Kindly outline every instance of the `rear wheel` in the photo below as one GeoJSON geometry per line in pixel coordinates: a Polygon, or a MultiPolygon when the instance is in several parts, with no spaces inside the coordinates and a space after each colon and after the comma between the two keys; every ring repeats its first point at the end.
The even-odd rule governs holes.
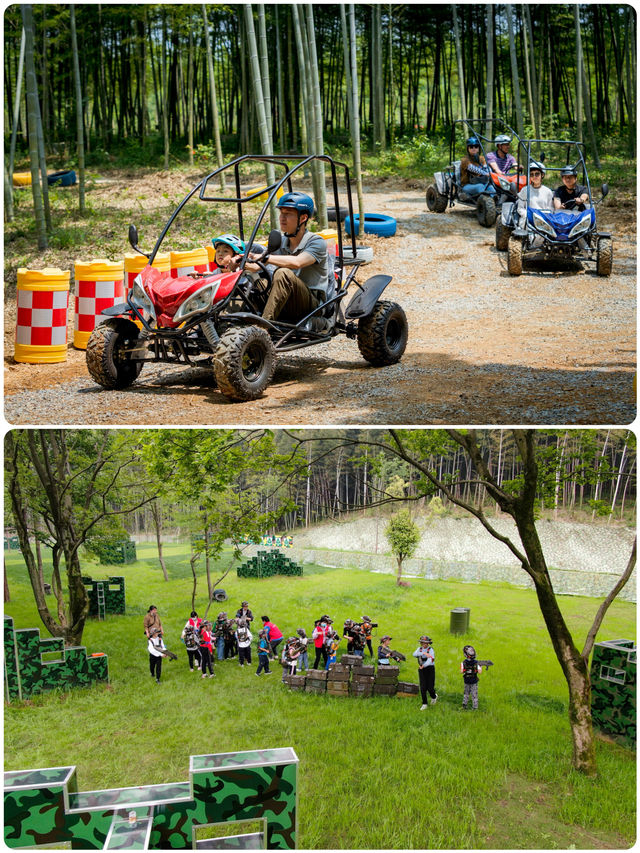
{"type": "Polygon", "coordinates": [[[495,224],[497,217],[497,210],[495,201],[493,197],[486,194],[482,194],[478,196],[476,207],[477,218],[480,224],[485,227],[491,227],[495,224]]]}
{"type": "Polygon", "coordinates": [[[612,271],[612,261],[613,257],[612,242],[611,238],[605,237],[600,237],[597,243],[597,251],[596,270],[598,275],[603,276],[609,276],[612,271]]]}
{"type": "Polygon", "coordinates": [[[370,315],[359,320],[357,334],[358,347],[363,357],[374,366],[383,366],[393,364],[400,360],[405,350],[408,337],[408,325],[405,313],[401,306],[391,301],[377,301],[370,315]]]}
{"type": "Polygon", "coordinates": [[[247,326],[228,329],[221,335],[219,343],[214,355],[213,365],[216,382],[222,393],[232,401],[248,401],[257,399],[271,382],[275,368],[276,358],[274,346],[267,332],[258,326],[247,326]]]}
{"type": "Polygon", "coordinates": [[[429,210],[440,213],[446,211],[448,201],[447,196],[439,193],[435,185],[431,185],[427,188],[426,195],[426,203],[429,210]]]}
{"type": "Polygon", "coordinates": [[[516,276],[522,274],[523,266],[523,246],[521,240],[515,237],[511,236],[508,243],[507,252],[508,252],[507,261],[508,272],[512,275],[516,276]]]}
{"type": "Polygon", "coordinates": [[[496,236],[495,243],[497,251],[507,251],[509,240],[513,229],[503,224],[501,220],[496,221],[496,236]]]}
{"type": "Polygon", "coordinates": [[[134,383],[142,369],[143,361],[134,361],[128,351],[134,347],[139,335],[139,328],[132,322],[125,319],[109,319],[97,326],[90,335],[86,350],[86,362],[89,373],[96,382],[107,389],[122,389],[134,383]]]}

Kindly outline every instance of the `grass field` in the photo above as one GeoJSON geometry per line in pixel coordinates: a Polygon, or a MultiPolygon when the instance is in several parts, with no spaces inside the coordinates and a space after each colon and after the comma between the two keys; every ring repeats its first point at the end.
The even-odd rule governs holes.
{"type": "MultiPolygon", "coordinates": [[[[76,764],[80,790],[187,780],[189,755],[281,746],[293,746],[299,758],[299,846],[303,848],[624,848],[634,844],[636,788],[635,753],[602,739],[597,742],[599,777],[590,781],[573,772],[565,686],[532,592],[499,584],[474,585],[416,579],[408,590],[395,587],[393,576],[309,566],[302,578],[237,579],[233,571],[221,585],[228,593],[227,609],[233,612],[246,597],[257,619],[266,612],[287,634],[302,626],[310,633],[314,620],[327,611],[337,623],[369,613],[380,625],[376,633],[393,635],[392,647],[410,655],[425,630],[435,639],[438,703],[421,713],[418,700],[381,696],[363,700],[288,692],[280,682],[280,673],[255,681],[255,667],[241,669],[235,660],[216,664],[216,678],[203,680],[189,669],[179,635],[190,610],[190,571],[185,546],[166,546],[170,580],[165,584],[152,545],[138,546],[138,563],[124,567],[83,566],[94,579],[122,573],[126,578],[127,614],[87,623],[83,640],[88,650],[108,653],[111,685],[44,695],[5,707],[5,770],[76,764]],[[168,648],[179,654],[179,661],[165,662],[160,686],[150,680],[142,619],[150,603],[158,605],[168,648]],[[496,665],[481,677],[479,712],[460,712],[462,680],[458,670],[464,642],[474,643],[480,658],[491,658],[496,665]],[[449,634],[449,610],[457,605],[471,607],[471,631],[462,639],[449,634]]],[[[5,552],[11,602],[4,607],[18,628],[41,627],[19,553],[5,552]]],[[[635,638],[636,607],[620,601],[611,607],[597,639],[635,638]]],[[[575,637],[582,643],[599,602],[591,598],[562,597],[561,605],[575,637]]],[[[402,679],[417,681],[417,669],[411,659],[400,666],[402,679]]]]}

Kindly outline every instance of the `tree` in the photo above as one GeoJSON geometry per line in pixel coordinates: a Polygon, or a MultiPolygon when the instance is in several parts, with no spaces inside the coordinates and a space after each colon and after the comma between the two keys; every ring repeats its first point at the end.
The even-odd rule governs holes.
{"type": "Polygon", "coordinates": [[[56,430],[19,430],[7,433],[5,444],[6,486],[22,554],[25,561],[40,618],[52,636],[63,637],[67,646],[80,645],[89,607],[89,601],[83,581],[80,549],[93,534],[105,529],[118,517],[132,512],[153,498],[142,496],[132,485],[139,482],[139,472],[133,468],[137,448],[129,435],[122,436],[107,430],[68,431],[56,430]],[[40,540],[51,547],[53,567],[51,585],[56,598],[57,616],[50,612],[44,593],[44,579],[40,563],[31,547],[40,540]],[[61,576],[62,565],[66,573],[66,599],[61,576]],[[132,492],[139,497],[128,499],[132,492]]]}
{"type": "Polygon", "coordinates": [[[79,63],[76,30],[75,5],[70,4],[70,23],[75,87],[76,107],[77,146],[79,177],[79,210],[81,214],[85,212],[85,171],[83,103],[79,63]]]}
{"type": "Polygon", "coordinates": [[[29,134],[29,145],[32,191],[38,248],[44,251],[48,246],[47,228],[43,198],[43,190],[40,180],[40,161],[38,141],[40,126],[40,110],[36,77],[34,55],[34,37],[33,14],[32,6],[25,3],[22,7],[23,23],[25,35],[25,84],[27,99],[27,103],[29,134]]]}
{"type": "Polygon", "coordinates": [[[392,516],[385,530],[385,535],[390,543],[391,549],[397,560],[397,585],[403,585],[402,578],[402,569],[404,560],[411,557],[415,552],[420,540],[420,533],[419,529],[412,519],[408,510],[404,509],[392,516]]]}

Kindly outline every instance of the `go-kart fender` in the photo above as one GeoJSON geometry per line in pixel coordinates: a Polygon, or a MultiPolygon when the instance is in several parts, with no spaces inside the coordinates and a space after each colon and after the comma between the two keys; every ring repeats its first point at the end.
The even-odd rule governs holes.
{"type": "Polygon", "coordinates": [[[379,274],[371,277],[365,282],[351,300],[345,312],[345,319],[350,320],[360,319],[371,314],[379,297],[392,279],[390,275],[379,274]]]}
{"type": "Polygon", "coordinates": [[[127,303],[121,303],[105,308],[101,311],[101,315],[112,317],[121,315],[125,314],[129,311],[130,307],[127,303]]]}
{"type": "Polygon", "coordinates": [[[503,225],[510,227],[513,225],[513,221],[515,221],[515,210],[516,205],[512,202],[504,202],[501,208],[501,221],[503,225]]]}
{"type": "Polygon", "coordinates": [[[233,319],[234,324],[241,325],[256,325],[268,331],[271,330],[277,330],[277,326],[267,319],[255,314],[247,312],[235,312],[224,315],[224,319],[233,319]]]}
{"type": "Polygon", "coordinates": [[[435,172],[434,175],[435,184],[439,194],[444,195],[448,195],[449,191],[449,185],[448,176],[443,172],[435,172]]]}

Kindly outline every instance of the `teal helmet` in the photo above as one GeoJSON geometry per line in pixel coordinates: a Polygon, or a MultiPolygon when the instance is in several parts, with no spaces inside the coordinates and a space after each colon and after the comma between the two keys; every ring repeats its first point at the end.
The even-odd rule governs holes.
{"type": "Polygon", "coordinates": [[[220,243],[230,247],[236,254],[243,254],[245,251],[245,242],[233,234],[224,234],[212,239],[212,243],[215,249],[220,243]]]}
{"type": "Polygon", "coordinates": [[[474,146],[480,146],[480,142],[478,138],[475,136],[470,136],[466,141],[466,146],[467,148],[473,145],[474,146]]]}

